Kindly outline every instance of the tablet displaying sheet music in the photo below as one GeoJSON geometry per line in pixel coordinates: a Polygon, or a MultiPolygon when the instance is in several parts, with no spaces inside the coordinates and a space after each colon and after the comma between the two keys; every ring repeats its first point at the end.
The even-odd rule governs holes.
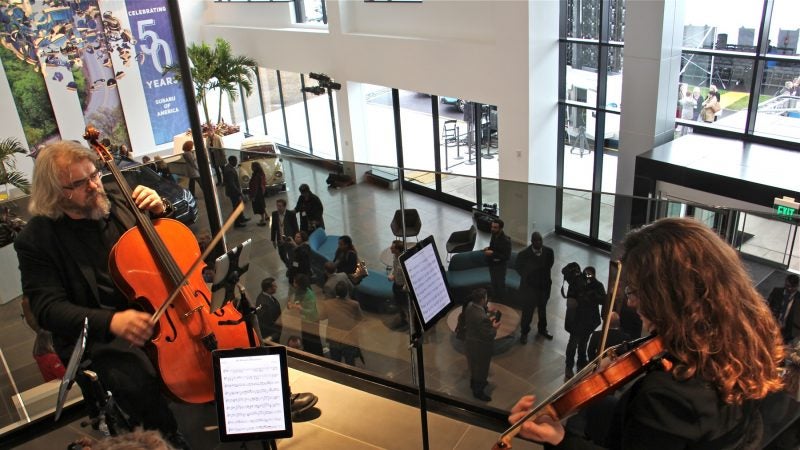
{"type": "Polygon", "coordinates": [[[421,241],[414,247],[403,253],[399,258],[402,265],[417,314],[421,318],[424,331],[430,329],[453,305],[450,295],[445,274],[436,246],[433,236],[429,236],[421,241]]]}
{"type": "Polygon", "coordinates": [[[288,370],[285,347],[275,346],[240,349],[216,350],[212,353],[215,382],[215,396],[220,438],[223,442],[287,438],[293,435],[291,418],[288,370]]]}

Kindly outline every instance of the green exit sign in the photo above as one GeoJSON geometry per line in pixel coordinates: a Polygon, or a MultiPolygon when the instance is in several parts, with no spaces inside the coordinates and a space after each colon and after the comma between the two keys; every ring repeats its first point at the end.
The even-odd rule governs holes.
{"type": "Polygon", "coordinates": [[[787,217],[789,218],[795,214],[796,210],[793,208],[787,206],[779,205],[775,205],[775,210],[777,215],[780,216],[787,217]]]}
{"type": "Polygon", "coordinates": [[[794,198],[783,196],[785,197],[780,198],[778,197],[774,198],[773,206],[776,215],[780,218],[788,220],[792,220],[793,218],[800,208],[800,204],[795,202],[794,198]]]}

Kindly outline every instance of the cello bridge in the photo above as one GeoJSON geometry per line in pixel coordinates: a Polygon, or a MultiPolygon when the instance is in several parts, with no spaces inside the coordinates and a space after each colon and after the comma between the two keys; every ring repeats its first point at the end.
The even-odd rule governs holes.
{"type": "Polygon", "coordinates": [[[204,306],[205,305],[199,305],[186,313],[182,316],[185,318],[187,318],[191,315],[201,310],[204,306]]]}

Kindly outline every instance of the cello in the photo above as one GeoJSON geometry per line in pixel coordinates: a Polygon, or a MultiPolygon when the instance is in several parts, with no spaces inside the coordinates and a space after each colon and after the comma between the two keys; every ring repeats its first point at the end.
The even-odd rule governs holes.
{"type": "Polygon", "coordinates": [[[144,349],[159,374],[164,388],[169,395],[184,403],[206,403],[214,400],[214,382],[211,354],[212,350],[249,346],[246,327],[221,325],[221,321],[239,320],[242,316],[230,303],[216,312],[211,311],[210,292],[200,273],[195,269],[201,257],[198,243],[190,229],[176,220],[164,218],[151,221],[149,215],[139,209],[132,198],[132,191],[107,148],[98,142],[99,131],[88,125],[84,137],[112,175],[136,220],[136,226],[125,232],[114,246],[109,256],[109,271],[115,283],[130,301],[146,312],[153,313],[154,334],[144,349]]]}

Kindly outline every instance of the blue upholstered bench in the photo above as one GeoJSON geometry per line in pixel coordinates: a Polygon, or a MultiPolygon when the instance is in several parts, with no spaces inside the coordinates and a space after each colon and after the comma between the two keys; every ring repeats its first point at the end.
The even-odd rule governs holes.
{"type": "Polygon", "coordinates": [[[369,275],[360,282],[356,287],[354,293],[355,298],[363,309],[374,312],[383,313],[392,313],[397,310],[393,302],[392,282],[388,280],[387,275],[382,271],[374,270],[370,270],[369,275]]]}
{"type": "MultiPolygon", "coordinates": [[[[478,287],[488,287],[490,284],[490,278],[489,271],[486,259],[482,250],[460,253],[453,255],[448,266],[447,275],[448,284],[455,295],[465,295],[471,290],[478,287]]],[[[518,273],[514,268],[516,263],[517,253],[513,251],[507,263],[508,268],[506,274],[506,285],[507,293],[510,298],[514,298],[519,288],[520,282],[520,277],[518,273]]]]}

